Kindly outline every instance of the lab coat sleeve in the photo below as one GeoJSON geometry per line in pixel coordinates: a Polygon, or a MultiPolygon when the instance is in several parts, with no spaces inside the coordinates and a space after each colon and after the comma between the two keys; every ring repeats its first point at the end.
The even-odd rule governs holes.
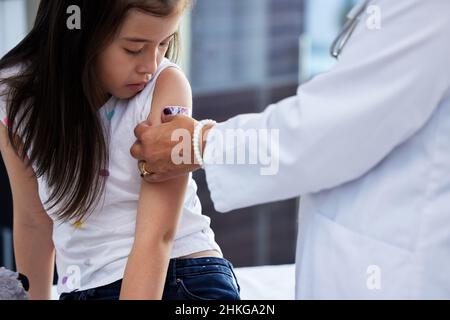
{"type": "Polygon", "coordinates": [[[388,154],[415,134],[424,126],[438,106],[441,100],[449,94],[450,82],[450,43],[447,38],[450,33],[450,23],[447,17],[450,10],[450,1],[432,0],[380,0],[374,2],[381,14],[381,30],[370,30],[363,19],[348,43],[337,65],[330,71],[299,87],[297,95],[270,106],[263,113],[238,116],[216,126],[208,137],[205,150],[206,178],[216,210],[222,212],[258,204],[287,199],[332,188],[361,177],[384,159],[388,154]],[[279,130],[279,145],[272,145],[269,140],[270,134],[261,134],[259,149],[255,151],[249,143],[245,147],[248,154],[266,154],[271,157],[274,174],[264,175],[261,170],[264,166],[258,165],[221,164],[229,151],[234,151],[243,144],[235,145],[224,137],[235,129],[246,131],[279,130]]]}

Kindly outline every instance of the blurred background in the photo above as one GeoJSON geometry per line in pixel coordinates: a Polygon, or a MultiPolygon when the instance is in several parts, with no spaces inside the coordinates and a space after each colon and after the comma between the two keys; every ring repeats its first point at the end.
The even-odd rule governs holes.
{"type": "MultiPolygon", "coordinates": [[[[210,118],[223,121],[242,113],[260,112],[270,104],[296,93],[298,85],[331,68],[334,62],[329,53],[330,46],[345,20],[346,15],[357,0],[196,0],[196,5],[183,21],[182,29],[183,49],[180,64],[190,79],[194,95],[194,117],[198,119],[210,118]]],[[[214,211],[203,172],[196,172],[194,177],[199,186],[199,194],[205,214],[211,217],[213,229],[226,257],[237,267],[285,264],[294,263],[295,253],[298,199],[238,210],[232,213],[220,214],[214,211]]],[[[4,55],[25,36],[33,24],[40,0],[0,0],[0,57],[4,55]]],[[[0,265],[14,270],[12,242],[12,206],[8,178],[0,158],[0,265]]]]}

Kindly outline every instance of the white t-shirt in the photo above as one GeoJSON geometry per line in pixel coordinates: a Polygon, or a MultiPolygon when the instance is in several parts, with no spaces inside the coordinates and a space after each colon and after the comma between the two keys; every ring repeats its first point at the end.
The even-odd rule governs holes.
{"type": "MultiPolygon", "coordinates": [[[[137,167],[137,161],[131,157],[129,150],[135,141],[134,128],[147,119],[150,113],[153,95],[158,77],[162,71],[175,65],[165,58],[153,78],[143,91],[131,99],[123,100],[112,97],[99,111],[99,116],[107,131],[109,144],[109,167],[100,173],[106,180],[104,196],[87,220],[80,223],[73,221],[63,223],[56,221],[52,209],[47,212],[53,220],[53,240],[56,251],[56,262],[58,274],[58,293],[70,292],[76,290],[85,290],[109,284],[123,278],[126,265],[134,240],[136,218],[140,188],[142,179],[137,167]]],[[[202,206],[196,194],[197,186],[191,175],[185,197],[182,215],[171,254],[171,259],[206,250],[221,250],[214,239],[214,234],[210,226],[210,219],[202,214],[202,206]]],[[[47,185],[43,177],[38,179],[39,193],[42,203],[48,201],[47,185]]],[[[0,102],[0,120],[4,125],[8,124],[4,96],[0,102]]],[[[18,69],[6,69],[1,75],[14,74],[18,69]]]]}

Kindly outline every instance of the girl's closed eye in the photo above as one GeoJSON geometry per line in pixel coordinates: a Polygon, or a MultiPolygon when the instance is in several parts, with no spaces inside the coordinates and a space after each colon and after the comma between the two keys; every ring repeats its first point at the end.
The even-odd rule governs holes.
{"type": "Polygon", "coordinates": [[[143,49],[136,50],[132,50],[125,48],[124,47],[125,52],[131,55],[137,55],[141,53],[142,53],[143,49]]]}
{"type": "MultiPolygon", "coordinates": [[[[124,48],[125,52],[131,55],[137,55],[143,52],[144,48],[136,50],[135,50],[124,48]]],[[[172,39],[169,40],[164,42],[160,44],[159,45],[160,48],[167,48],[169,46],[172,39]]]]}

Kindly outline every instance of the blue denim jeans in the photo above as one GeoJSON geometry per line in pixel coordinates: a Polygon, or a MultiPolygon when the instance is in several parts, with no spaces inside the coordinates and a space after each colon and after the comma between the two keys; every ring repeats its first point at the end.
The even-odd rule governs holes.
{"type": "MultiPolygon", "coordinates": [[[[231,263],[225,259],[219,258],[211,257],[209,258],[183,259],[174,259],[170,260],[163,296],[163,300],[240,300],[240,288],[231,263]]],[[[76,291],[69,293],[64,293],[60,296],[60,300],[119,300],[122,279],[108,285],[83,291],[76,291]]]]}

